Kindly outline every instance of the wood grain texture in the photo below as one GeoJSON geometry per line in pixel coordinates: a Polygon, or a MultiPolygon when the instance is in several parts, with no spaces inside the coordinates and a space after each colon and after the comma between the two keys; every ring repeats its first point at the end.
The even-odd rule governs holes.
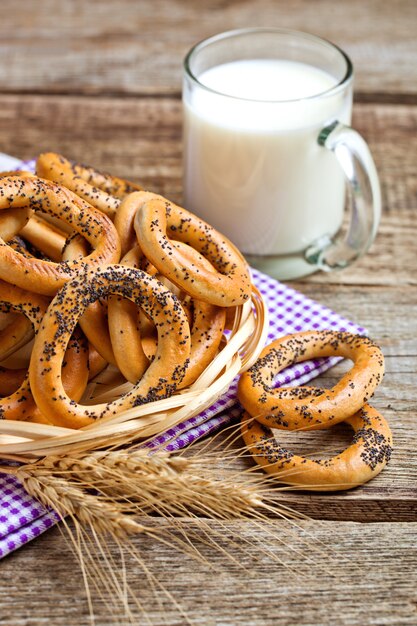
{"type": "Polygon", "coordinates": [[[0,23],[0,91],[56,93],[134,94],[179,93],[181,86],[181,66],[183,58],[190,47],[203,38],[229,29],[256,26],[284,27],[312,32],[335,42],[350,55],[356,67],[356,89],[363,96],[416,99],[417,93],[417,69],[414,59],[417,49],[415,26],[417,22],[417,4],[412,0],[394,0],[390,2],[353,0],[346,2],[295,0],[288,2],[284,0],[211,0],[201,3],[184,0],[118,0],[116,4],[111,0],[68,0],[64,2],[28,0],[21,7],[12,0],[2,0],[2,19],[0,23]]]}
{"type": "MultiPolygon", "coordinates": [[[[295,526],[279,521],[257,527],[249,523],[207,524],[220,549],[197,543],[210,567],[157,542],[140,537],[133,542],[149,570],[180,605],[179,611],[161,590],[154,594],[141,569],[131,556],[126,555],[127,580],[145,609],[146,617],[136,608],[132,608],[134,624],[156,626],[181,626],[185,624],[211,626],[364,626],[397,626],[414,625],[417,621],[417,573],[416,524],[373,524],[300,522],[295,526]]],[[[8,585],[0,585],[1,625],[6,626],[42,626],[48,624],[85,626],[90,623],[81,574],[68,546],[58,530],[54,529],[2,561],[2,578],[8,585]]],[[[95,593],[95,613],[97,626],[127,624],[119,606],[112,615],[95,593]]],[[[121,565],[117,547],[111,545],[116,573],[121,565]]],[[[192,533],[195,529],[191,522],[184,521],[180,526],[192,533]]],[[[163,522],[155,521],[154,526],[161,530],[167,527],[163,522]]]]}

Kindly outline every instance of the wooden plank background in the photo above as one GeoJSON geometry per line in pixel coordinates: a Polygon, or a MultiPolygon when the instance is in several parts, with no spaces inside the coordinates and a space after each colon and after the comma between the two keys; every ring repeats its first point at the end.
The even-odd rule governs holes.
{"type": "Polygon", "coordinates": [[[4,91],[104,94],[179,94],[181,81],[181,61],[188,49],[200,39],[225,30],[253,26],[273,26],[306,30],[334,41],[348,52],[357,68],[357,90],[368,99],[378,93],[389,100],[399,94],[414,101],[417,92],[416,43],[417,4],[412,0],[366,0],[334,1],[287,0],[208,0],[199,3],[188,0],[111,1],[107,0],[69,0],[62,2],[55,0],[27,0],[18,10],[15,0],[2,0],[2,19],[0,25],[0,51],[2,58],[0,84],[4,91]]]}
{"type": "MultiPolygon", "coordinates": [[[[184,0],[110,1],[101,0],[27,1],[23,5],[3,0],[0,24],[0,150],[27,159],[37,151],[54,150],[137,181],[181,202],[181,61],[188,48],[202,37],[230,28],[258,25],[281,26],[306,30],[328,38],[347,50],[357,68],[354,125],[370,143],[381,179],[384,212],[377,238],[370,252],[354,266],[340,273],[318,274],[293,284],[297,289],[367,327],[385,353],[387,374],[373,401],[392,424],[395,448],[391,463],[377,479],[362,487],[339,495],[283,493],[282,500],[316,520],[302,523],[294,536],[289,524],[273,520],[265,527],[242,521],[238,530],[252,540],[255,534],[260,543],[239,556],[251,572],[240,570],[218,552],[209,553],[217,573],[176,554],[168,548],[139,539],[135,543],[149,559],[148,564],[183,607],[193,624],[274,626],[284,624],[417,624],[416,568],[417,478],[416,374],[417,370],[417,174],[416,170],[417,138],[417,3],[412,0],[329,1],[212,0],[202,3],[184,0]],[[298,532],[313,546],[323,546],[322,552],[307,560],[298,532]],[[263,542],[284,565],[254,553],[263,542]],[[302,582],[287,571],[290,564],[304,577],[302,582]],[[284,542],[271,539],[270,529],[284,542]]],[[[3,582],[0,586],[0,624],[88,624],[87,607],[78,570],[58,530],[54,530],[2,561],[3,582]]],[[[128,561],[129,578],[152,616],[152,624],[181,624],[185,621],[165,598],[159,606],[136,563],[128,561]]],[[[282,439],[298,451],[332,450],[348,443],[349,436],[341,427],[335,430],[298,436],[284,434],[282,439]]],[[[100,601],[96,607],[98,624],[120,623],[100,601]]],[[[332,385],[345,366],[339,365],[320,379],[320,383],[332,385]]],[[[234,536],[234,523],[223,525],[224,536],[234,536]]],[[[138,623],[148,623],[136,612],[138,623]]]]}
{"type": "MultiPolygon", "coordinates": [[[[217,534],[218,550],[200,545],[201,551],[211,565],[204,565],[161,544],[146,542],[140,553],[149,570],[181,605],[186,618],[161,591],[153,593],[133,557],[125,556],[129,582],[144,606],[150,622],[136,609],[134,625],[149,624],[183,626],[188,623],[203,626],[313,626],[330,625],[415,626],[417,613],[417,588],[415,584],[416,548],[414,525],[401,523],[395,524],[395,535],[391,524],[366,524],[322,522],[302,522],[296,527],[282,523],[271,528],[265,525],[261,528],[247,523],[231,523],[224,527],[209,521],[209,528],[217,534]],[[236,546],[232,540],[238,534],[242,546],[236,546]],[[228,558],[221,550],[227,551],[239,564],[228,558]]],[[[8,582],[0,586],[1,623],[16,626],[86,626],[90,624],[86,602],[81,592],[82,583],[77,573],[78,566],[58,530],[53,529],[2,563],[2,578],[8,582]]],[[[98,597],[95,603],[98,626],[127,625],[119,606],[112,615],[98,597]]],[[[115,570],[121,563],[116,561],[115,570]]]]}

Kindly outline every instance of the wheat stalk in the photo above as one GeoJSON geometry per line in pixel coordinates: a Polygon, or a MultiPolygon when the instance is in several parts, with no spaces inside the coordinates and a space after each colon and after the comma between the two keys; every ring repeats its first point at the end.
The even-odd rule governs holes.
{"type": "Polygon", "coordinates": [[[109,533],[116,537],[121,537],[146,532],[155,533],[127,515],[122,506],[115,506],[111,500],[107,501],[87,492],[69,481],[41,471],[33,471],[33,467],[27,466],[23,468],[17,468],[15,474],[22,483],[26,491],[46,506],[54,509],[62,518],[68,515],[77,518],[82,525],[93,528],[98,533],[109,533]]]}
{"type": "Polygon", "coordinates": [[[131,514],[143,516],[153,512],[163,515],[195,515],[199,514],[218,519],[229,519],[254,516],[256,511],[264,505],[264,500],[259,492],[260,480],[237,475],[228,478],[214,467],[212,458],[199,456],[188,458],[161,453],[151,454],[145,450],[112,450],[73,455],[67,455],[46,457],[32,464],[17,468],[15,474],[23,483],[26,489],[43,503],[55,509],[63,516],[69,514],[75,515],[81,523],[92,526],[98,531],[111,530],[105,528],[100,520],[105,519],[107,524],[111,523],[114,534],[144,532],[143,528],[130,520],[126,521],[126,515],[131,514]]]}

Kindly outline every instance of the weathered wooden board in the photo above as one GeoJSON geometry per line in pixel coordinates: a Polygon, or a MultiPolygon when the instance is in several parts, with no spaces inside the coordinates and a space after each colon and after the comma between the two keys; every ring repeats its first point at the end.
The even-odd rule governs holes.
{"type": "MultiPolygon", "coordinates": [[[[320,522],[302,522],[295,526],[282,522],[273,522],[262,526],[249,523],[209,524],[208,529],[213,532],[220,549],[216,550],[200,543],[198,547],[211,566],[199,562],[167,546],[138,537],[134,543],[149,571],[173,597],[180,607],[176,608],[160,589],[153,593],[144,573],[131,556],[126,556],[127,580],[145,611],[145,616],[134,606],[132,623],[156,626],[181,626],[185,624],[212,626],[305,626],[364,626],[396,626],[415,625],[417,621],[417,573],[416,524],[367,524],[320,522]]],[[[56,528],[4,560],[2,564],[2,580],[6,582],[0,586],[0,622],[3,626],[90,625],[81,574],[67,544],[56,528]]],[[[112,614],[93,590],[96,625],[127,624],[120,606],[112,614]]],[[[114,571],[118,571],[120,564],[117,547],[113,545],[114,571]]],[[[199,528],[184,520],[181,527],[190,533],[199,528]]],[[[163,530],[167,525],[157,519],[153,526],[163,530]]],[[[105,599],[112,600],[115,595],[109,594],[105,599]]]]}
{"type": "Polygon", "coordinates": [[[282,27],[308,31],[332,40],[347,51],[356,66],[356,88],[361,97],[415,101],[417,93],[417,69],[413,57],[417,50],[415,31],[417,20],[417,4],[412,0],[394,0],[390,2],[353,0],[346,2],[295,0],[290,2],[273,0],[247,0],[192,2],[185,0],[151,0],[145,1],[119,0],[115,3],[109,0],[71,0],[66,2],[27,0],[22,7],[12,0],[2,0],[2,19],[0,23],[0,91],[120,94],[179,93],[181,86],[181,67],[183,58],[190,47],[203,38],[229,29],[255,26],[282,27]]]}

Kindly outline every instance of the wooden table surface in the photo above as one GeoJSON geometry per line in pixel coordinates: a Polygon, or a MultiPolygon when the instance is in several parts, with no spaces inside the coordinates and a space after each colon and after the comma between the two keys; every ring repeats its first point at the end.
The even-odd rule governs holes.
{"type": "MultiPolygon", "coordinates": [[[[219,543],[230,551],[230,541],[237,531],[248,543],[236,556],[245,567],[239,567],[218,550],[206,550],[211,568],[163,546],[138,539],[137,543],[149,568],[183,608],[191,624],[236,625],[417,624],[417,376],[417,174],[415,169],[417,150],[417,5],[414,0],[355,0],[345,1],[209,0],[203,3],[181,0],[128,1],[82,0],[26,2],[3,0],[0,28],[0,150],[26,159],[40,151],[53,150],[140,182],[174,200],[181,201],[181,61],[188,48],[200,38],[231,28],[255,25],[281,26],[314,32],[337,43],[351,56],[356,68],[355,126],[370,143],[380,175],[383,199],[383,214],[377,239],[366,257],[343,273],[319,274],[293,284],[297,289],[367,327],[385,353],[387,374],[373,401],[391,423],[396,448],[387,470],[369,484],[349,492],[333,495],[282,494],[283,501],[311,517],[296,524],[272,519],[267,525],[242,522],[208,525],[219,532],[219,543]]],[[[67,543],[57,527],[1,562],[0,625],[78,625],[90,624],[82,579],[67,543]]],[[[186,624],[184,615],[161,593],[153,593],[137,563],[127,558],[128,578],[145,608],[151,624],[186,624]]],[[[298,451],[346,445],[348,438],[340,429],[336,434],[311,434],[294,443],[298,451]]],[[[119,614],[110,615],[103,600],[95,603],[96,624],[124,623],[119,614]]],[[[341,365],[322,378],[330,385],[341,371],[341,365]]],[[[133,610],[135,624],[149,623],[137,608],[133,610]]]]}

